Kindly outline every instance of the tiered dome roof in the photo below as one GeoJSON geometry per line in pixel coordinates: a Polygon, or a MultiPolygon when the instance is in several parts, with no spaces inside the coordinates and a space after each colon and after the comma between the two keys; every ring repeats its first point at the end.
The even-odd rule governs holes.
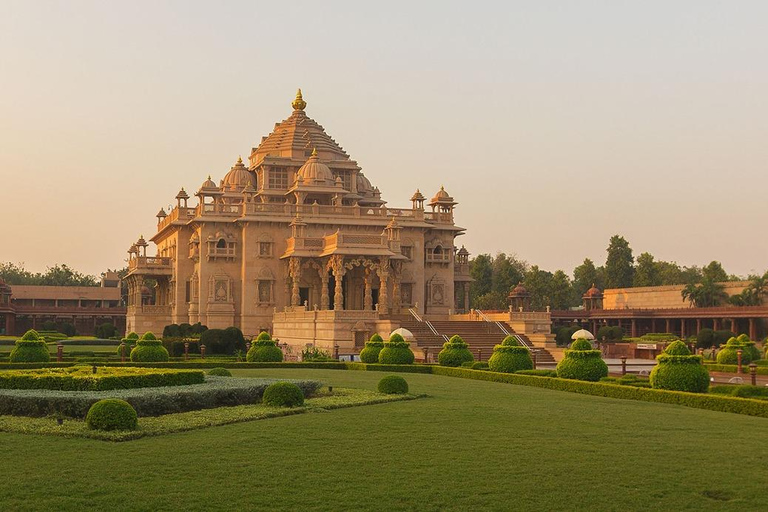
{"type": "Polygon", "coordinates": [[[246,167],[243,163],[242,158],[238,158],[236,163],[225,176],[223,182],[223,189],[241,191],[249,185],[253,188],[255,188],[255,180],[254,176],[246,167]]]}
{"type": "Polygon", "coordinates": [[[316,150],[313,150],[312,154],[305,164],[298,170],[298,175],[305,184],[332,184],[334,181],[333,174],[329,167],[320,161],[316,150]]]}

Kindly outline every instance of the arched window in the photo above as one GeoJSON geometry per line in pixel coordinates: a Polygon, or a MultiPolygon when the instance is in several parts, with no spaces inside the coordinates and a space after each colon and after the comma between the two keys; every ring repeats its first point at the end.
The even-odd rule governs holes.
{"type": "Polygon", "coordinates": [[[216,245],[217,248],[226,248],[227,246],[226,242],[224,238],[220,238],[222,239],[219,239],[216,245]]]}

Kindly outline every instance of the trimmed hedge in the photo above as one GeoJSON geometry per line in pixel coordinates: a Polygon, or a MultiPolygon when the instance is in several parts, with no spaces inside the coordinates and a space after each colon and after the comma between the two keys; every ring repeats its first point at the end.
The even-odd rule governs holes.
{"type": "Polygon", "coordinates": [[[571,348],[565,351],[565,357],[557,365],[556,369],[558,377],[562,378],[596,382],[609,374],[607,365],[602,359],[600,350],[592,350],[592,346],[590,342],[585,339],[578,339],[571,344],[571,348]]]}
{"type": "Polygon", "coordinates": [[[136,342],[138,344],[130,351],[130,360],[133,362],[164,362],[169,360],[169,354],[166,348],[163,346],[161,341],[156,339],[151,332],[145,334],[141,339],[136,342]],[[152,337],[147,337],[148,334],[152,337]]]}
{"type": "Polygon", "coordinates": [[[207,371],[208,375],[224,377],[232,377],[232,373],[227,369],[222,367],[216,367],[207,371]]]}
{"type": "Polygon", "coordinates": [[[692,355],[683,341],[674,341],[657,358],[658,364],[651,371],[649,380],[652,388],[701,393],[706,392],[709,387],[709,373],[702,363],[702,356],[692,355]]]}
{"type": "Polygon", "coordinates": [[[382,378],[377,385],[377,389],[380,393],[389,394],[407,394],[409,389],[407,382],[403,377],[396,375],[390,375],[382,378]]]}
{"type": "Polygon", "coordinates": [[[132,406],[126,401],[118,399],[105,399],[97,402],[91,406],[86,416],[86,423],[90,430],[136,430],[138,423],[138,417],[136,412],[132,406]]]}
{"type": "Polygon", "coordinates": [[[374,333],[371,337],[370,340],[365,343],[365,346],[359,355],[361,363],[378,363],[379,354],[384,345],[383,339],[378,333],[374,333]]]}
{"type": "Polygon", "coordinates": [[[257,338],[257,339],[252,342],[251,347],[247,353],[246,358],[247,362],[283,362],[283,352],[277,345],[275,341],[271,339],[269,333],[265,332],[261,332],[257,338]]]}
{"type": "Polygon", "coordinates": [[[530,370],[534,368],[533,361],[528,348],[521,346],[518,340],[512,336],[508,336],[503,340],[501,345],[496,345],[491,356],[488,361],[488,366],[491,371],[506,373],[512,373],[521,370],[530,370]]]}
{"type": "Polygon", "coordinates": [[[613,398],[672,404],[715,411],[735,413],[768,418],[768,401],[736,397],[645,388],[596,382],[589,382],[567,379],[542,377],[527,375],[498,373],[494,372],[433,366],[432,374],[521,385],[613,398]]]}
{"type": "Polygon", "coordinates": [[[50,361],[50,354],[46,342],[39,337],[38,333],[34,330],[28,330],[20,339],[15,342],[15,348],[11,351],[9,359],[11,363],[47,362],[50,361]]]}
{"type": "Polygon", "coordinates": [[[295,384],[291,382],[277,382],[267,387],[263,394],[263,404],[276,407],[297,407],[303,405],[304,401],[304,395],[301,389],[295,384]]]}
{"type": "Polygon", "coordinates": [[[745,345],[736,337],[731,337],[726,344],[717,354],[717,363],[723,365],[738,365],[738,350],[742,349],[742,355],[741,359],[743,365],[748,365],[752,360],[752,355],[751,351],[747,350],[745,345]]]}
{"type": "Polygon", "coordinates": [[[390,372],[413,373],[429,374],[432,373],[432,365],[421,365],[405,364],[401,365],[395,364],[367,364],[354,362],[340,363],[345,366],[340,369],[364,371],[383,371],[390,372]]]}
{"type": "Polygon", "coordinates": [[[195,370],[181,370],[134,368],[97,368],[97,373],[93,374],[91,366],[77,366],[72,368],[58,369],[16,370],[0,372],[0,389],[44,389],[70,391],[91,391],[184,385],[199,384],[204,382],[204,372],[195,370]]]}
{"type": "Polygon", "coordinates": [[[413,353],[410,348],[410,344],[403,339],[401,335],[397,334],[392,334],[388,342],[384,342],[384,346],[379,354],[379,364],[413,364],[415,358],[413,353]]]}
{"type": "Polygon", "coordinates": [[[450,340],[444,343],[442,349],[438,355],[438,363],[442,366],[456,367],[460,366],[464,363],[470,362],[468,363],[474,362],[474,358],[468,347],[470,346],[458,335],[453,335],[450,340]]]}

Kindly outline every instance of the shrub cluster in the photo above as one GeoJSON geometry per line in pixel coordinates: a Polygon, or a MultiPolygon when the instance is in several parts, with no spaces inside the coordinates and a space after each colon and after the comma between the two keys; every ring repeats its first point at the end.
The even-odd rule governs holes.
{"type": "Polygon", "coordinates": [[[113,323],[106,322],[97,326],[95,330],[95,336],[100,339],[111,339],[119,335],[116,327],[113,323]]]}
{"type": "Polygon", "coordinates": [[[72,391],[90,391],[185,385],[198,384],[204,382],[204,375],[202,371],[194,370],[143,368],[99,367],[94,375],[90,365],[65,368],[54,368],[30,370],[13,370],[0,372],[0,389],[42,389],[72,391]]]}
{"type": "Polygon", "coordinates": [[[741,385],[723,385],[712,387],[709,391],[710,393],[730,395],[733,396],[745,398],[752,398],[768,400],[768,387],[763,386],[741,385]]]}
{"type": "Polygon", "coordinates": [[[92,405],[86,416],[86,423],[89,429],[96,430],[134,430],[137,428],[138,418],[136,411],[128,402],[118,399],[103,399],[92,405]]]}
{"type": "Polygon", "coordinates": [[[379,354],[384,345],[383,339],[378,333],[374,333],[371,337],[369,341],[366,342],[364,347],[359,356],[362,363],[378,363],[379,358],[379,354]]]}
{"type": "Polygon", "coordinates": [[[246,358],[247,362],[279,362],[283,361],[283,355],[282,350],[278,347],[276,343],[267,332],[261,332],[256,339],[251,343],[251,347],[248,352],[246,358]]]}
{"type": "Polygon", "coordinates": [[[627,374],[620,377],[605,377],[599,380],[601,382],[638,387],[647,388],[651,388],[651,385],[648,379],[639,377],[633,374],[627,374]]]}
{"type": "Polygon", "coordinates": [[[263,404],[275,407],[297,407],[303,405],[304,401],[304,395],[301,389],[295,384],[291,382],[277,382],[267,387],[263,394],[263,404]]]}
{"type": "Polygon", "coordinates": [[[761,359],[762,357],[761,351],[757,348],[755,342],[751,340],[747,334],[742,334],[737,337],[737,339],[742,345],[744,352],[749,352],[750,356],[750,362],[754,362],[761,359]]]}
{"type": "Polygon", "coordinates": [[[47,346],[44,340],[40,339],[38,333],[34,330],[28,330],[15,344],[15,348],[11,351],[9,360],[13,363],[50,362],[50,354],[47,346]]]}
{"type": "MultiPolygon", "coordinates": [[[[208,376],[203,384],[180,386],[76,392],[51,390],[0,390],[0,415],[32,416],[37,417],[59,414],[74,418],[84,418],[92,404],[104,398],[119,398],[130,403],[140,417],[161,415],[217,407],[260,403],[265,389],[275,381],[271,379],[224,377],[208,376]]],[[[293,381],[307,397],[316,392],[322,385],[319,381],[293,381]]]]}
{"type": "Polygon", "coordinates": [[[450,340],[444,343],[442,349],[438,355],[438,363],[442,366],[458,367],[468,362],[470,363],[474,361],[474,358],[468,347],[470,346],[458,335],[453,335],[450,340]]]}
{"type": "Polygon", "coordinates": [[[707,349],[713,346],[720,346],[726,343],[731,337],[735,337],[737,335],[729,330],[720,330],[716,331],[710,328],[702,328],[696,336],[696,342],[697,348],[703,348],[707,349]]]}
{"type": "Polygon", "coordinates": [[[652,388],[699,393],[706,392],[709,386],[709,372],[702,363],[702,357],[697,355],[691,355],[690,351],[683,341],[674,341],[657,358],[658,363],[651,372],[649,380],[652,388]]]}
{"type": "Polygon", "coordinates": [[[130,356],[131,362],[163,362],[169,360],[169,354],[167,350],[152,332],[147,332],[136,342],[136,346],[131,351],[130,356]]]}
{"type": "Polygon", "coordinates": [[[585,339],[578,339],[571,344],[571,348],[565,351],[565,356],[558,364],[556,368],[558,377],[562,378],[589,381],[598,381],[609,374],[607,365],[602,359],[600,350],[593,350],[590,342],[585,339]]]}
{"type": "Polygon", "coordinates": [[[209,329],[204,325],[199,322],[192,325],[188,323],[172,324],[165,326],[163,330],[163,339],[170,338],[193,338],[197,337],[199,338],[202,333],[209,329]]]}
{"type": "Polygon", "coordinates": [[[315,346],[309,346],[302,350],[301,355],[301,361],[308,362],[326,362],[337,361],[326,351],[315,346]]]}
{"type": "Polygon", "coordinates": [[[413,364],[415,358],[413,353],[410,348],[410,344],[404,340],[400,334],[395,333],[391,335],[389,340],[384,342],[384,346],[379,353],[379,364],[413,364]]]}
{"type": "Polygon", "coordinates": [[[488,361],[488,366],[491,371],[505,373],[513,373],[520,370],[530,370],[534,368],[532,358],[528,349],[520,344],[516,338],[512,336],[507,336],[500,345],[496,345],[491,356],[488,361]]]}
{"type": "Polygon", "coordinates": [[[407,394],[409,389],[407,382],[403,377],[396,375],[390,375],[382,378],[379,382],[377,388],[380,393],[389,394],[407,394]]]}
{"type": "Polygon", "coordinates": [[[225,329],[209,329],[203,332],[200,337],[200,344],[206,346],[206,354],[212,354],[233,355],[237,350],[246,351],[246,343],[243,334],[239,328],[235,327],[229,327],[225,329]]]}
{"type": "MultiPolygon", "coordinates": [[[[717,363],[723,365],[727,364],[734,365],[738,365],[738,350],[742,350],[741,360],[743,365],[749,364],[752,360],[753,356],[753,352],[749,350],[742,340],[736,337],[731,337],[726,344],[717,354],[717,363]]],[[[754,349],[754,342],[752,345],[754,349]]],[[[746,340],[749,341],[747,336],[746,340]]]]}
{"type": "Polygon", "coordinates": [[[621,341],[624,335],[623,328],[616,326],[604,326],[599,328],[599,329],[595,336],[597,340],[602,341],[615,342],[621,341]]]}

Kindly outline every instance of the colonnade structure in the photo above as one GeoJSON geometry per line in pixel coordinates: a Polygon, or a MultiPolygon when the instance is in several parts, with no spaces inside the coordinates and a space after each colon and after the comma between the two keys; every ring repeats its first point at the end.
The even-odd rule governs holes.
{"type": "Polygon", "coordinates": [[[327,349],[338,343],[342,350],[362,345],[363,338],[374,331],[389,332],[410,311],[439,318],[469,309],[469,252],[454,242],[465,230],[454,223],[455,201],[442,186],[429,201],[418,189],[411,198],[411,208],[389,208],[378,190],[364,174],[360,166],[305,111],[307,105],[299,90],[292,104],[293,112],[253,149],[245,163],[240,157],[218,184],[208,177],[196,191],[197,205],[189,206],[190,195],[182,188],[177,195],[175,208],[157,213],[157,232],[148,240],[157,246],[156,256],[147,255],[148,242],[141,236],[129,249],[127,282],[128,294],[127,329],[135,331],[161,331],[168,323],[203,323],[210,328],[236,326],[248,335],[267,329],[287,344],[302,349],[308,342],[327,349]]]}
{"type": "MultiPolygon", "coordinates": [[[[684,338],[695,335],[705,327],[716,330],[727,329],[737,334],[747,334],[753,340],[759,340],[766,335],[766,321],[768,317],[768,305],[744,306],[693,307],[682,301],[681,292],[683,285],[600,290],[593,285],[582,297],[583,309],[551,311],[551,317],[554,324],[564,324],[577,323],[596,334],[601,326],[620,326],[627,337],[639,337],[648,333],[670,333],[684,338]]],[[[750,282],[728,282],[722,284],[729,296],[738,293],[748,286],[750,282]]]]}

